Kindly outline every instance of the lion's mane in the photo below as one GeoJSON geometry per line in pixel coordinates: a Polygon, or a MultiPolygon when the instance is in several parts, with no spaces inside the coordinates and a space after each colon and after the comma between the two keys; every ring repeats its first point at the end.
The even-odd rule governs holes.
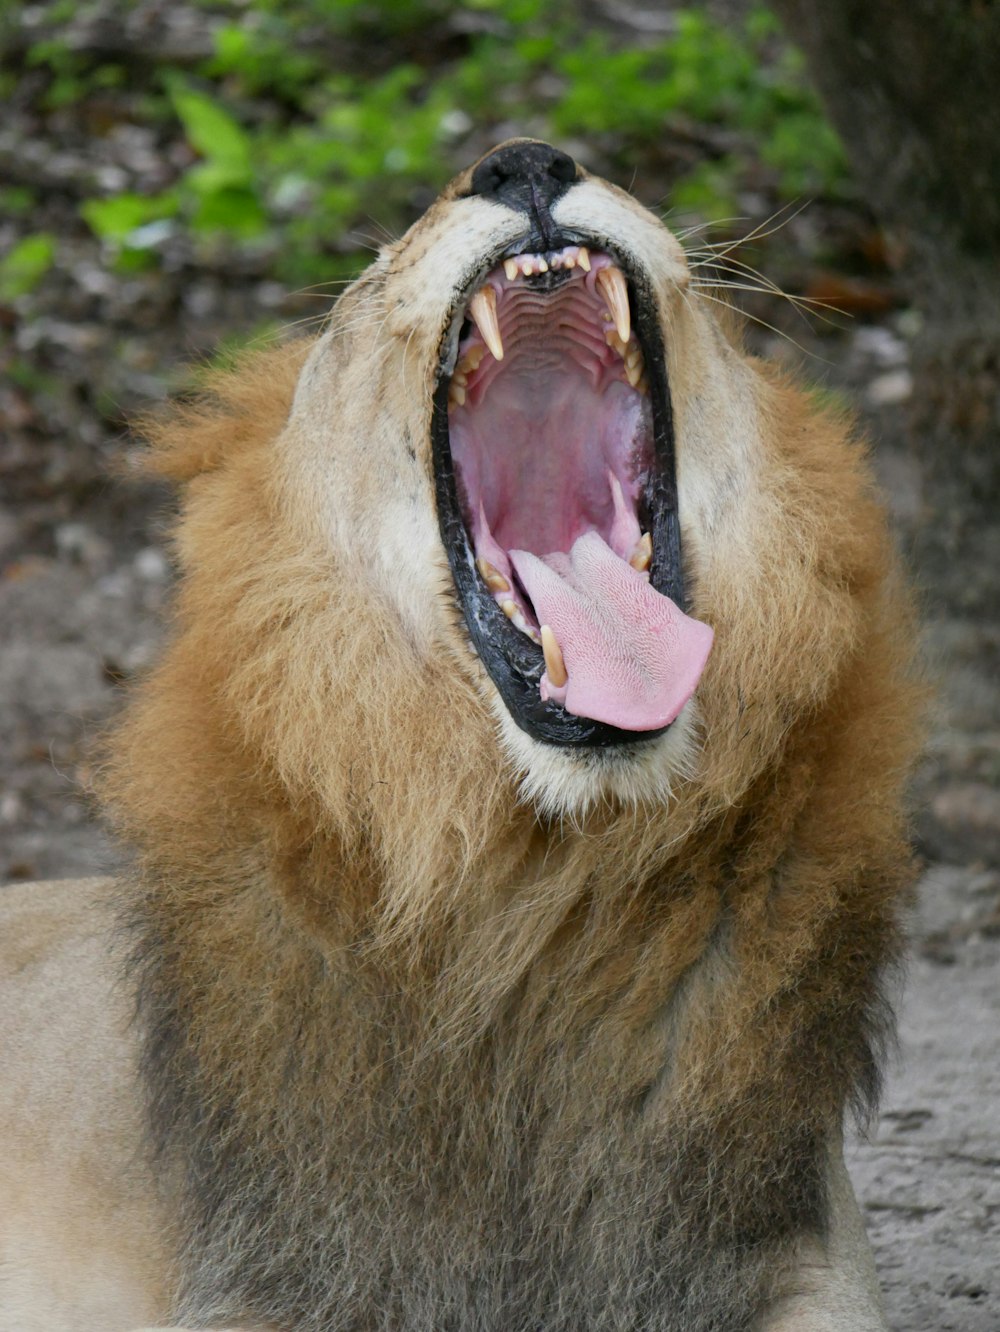
{"type": "MultiPolygon", "coordinates": [[[[759,1302],[789,1236],[823,1226],[823,1145],[850,1103],[871,1106],[887,1021],[880,986],[897,953],[899,902],[912,871],[898,793],[916,741],[909,616],[862,451],[842,422],[758,367],[769,459],[760,550],[743,579],[712,563],[724,533],[701,533],[694,610],[709,591],[717,644],[699,691],[698,764],[666,804],[600,802],[577,817],[548,818],[522,797],[470,668],[447,674],[417,649],[388,603],[338,564],[277,450],[309,346],[254,355],[154,429],[148,466],[183,487],[175,554],[182,574],[171,637],[162,661],[138,688],[105,765],[104,790],[121,835],[134,847],[142,900],[130,908],[153,1142],[184,1206],[186,1240],[178,1311],[190,1320],[258,1316],[300,1329],[484,1326],[482,1308],[504,1309],[507,1327],[739,1329],[759,1302]]],[[[334,320],[333,339],[347,349],[356,310],[348,296],[334,320]]],[[[452,605],[443,564],[441,601],[452,605]]]]}

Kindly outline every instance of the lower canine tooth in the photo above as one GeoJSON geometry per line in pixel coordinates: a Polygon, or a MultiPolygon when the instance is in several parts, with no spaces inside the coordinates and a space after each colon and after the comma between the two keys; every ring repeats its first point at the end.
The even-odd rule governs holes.
{"type": "Polygon", "coordinates": [[[469,312],[477,326],[484,341],[497,361],[503,360],[504,351],[501,334],[496,312],[497,299],[496,294],[492,287],[488,285],[480,289],[472,299],[469,305],[469,312]]]}
{"type": "Polygon", "coordinates": [[[550,626],[543,624],[540,628],[541,643],[549,682],[557,688],[566,684],[568,677],[560,647],[550,626]]]}
{"type": "Polygon", "coordinates": [[[650,533],[644,533],[630,555],[628,563],[639,572],[645,572],[651,564],[652,548],[652,539],[650,533]]]}

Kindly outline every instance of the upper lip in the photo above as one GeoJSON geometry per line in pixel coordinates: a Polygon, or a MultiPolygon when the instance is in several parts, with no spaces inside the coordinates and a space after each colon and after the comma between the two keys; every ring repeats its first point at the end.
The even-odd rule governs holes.
{"type": "MultiPolygon", "coordinates": [[[[484,582],[463,514],[449,438],[448,399],[458,357],[460,333],[471,302],[489,274],[506,261],[532,253],[530,235],[502,247],[485,258],[456,299],[454,310],[443,333],[432,423],[432,442],[440,530],[465,619],[474,645],[516,723],[537,739],[561,745],[610,746],[651,738],[664,730],[634,732],[568,713],[557,702],[540,699],[537,686],[546,664],[541,647],[511,623],[484,582]]],[[[638,501],[643,529],[652,535],[651,585],[685,608],[677,502],[672,411],[665,369],[660,323],[650,282],[641,267],[611,241],[566,230],[552,239],[546,253],[557,253],[573,245],[608,256],[627,280],[630,323],[645,361],[652,412],[652,465],[638,501]]]]}

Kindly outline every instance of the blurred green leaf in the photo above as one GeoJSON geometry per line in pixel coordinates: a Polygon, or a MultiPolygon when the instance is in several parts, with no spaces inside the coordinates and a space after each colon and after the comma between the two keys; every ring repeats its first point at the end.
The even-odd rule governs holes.
{"type": "Polygon", "coordinates": [[[226,185],[249,184],[252,177],[250,161],[250,138],[234,118],[223,108],[207,96],[188,87],[177,77],[167,79],[168,92],[189,141],[199,154],[212,164],[220,178],[224,175],[226,185]]]}
{"type": "Polygon", "coordinates": [[[33,290],[51,267],[55,253],[55,238],[47,233],[41,233],[25,238],[15,245],[0,261],[0,300],[10,301],[33,290]]]}
{"type": "MultiPolygon", "coordinates": [[[[104,199],[87,200],[81,207],[80,212],[86,222],[101,240],[120,246],[129,244],[140,229],[150,223],[172,217],[177,211],[178,203],[175,195],[168,193],[155,196],[141,196],[130,192],[104,199]]],[[[135,248],[143,248],[141,243],[135,248]]]]}

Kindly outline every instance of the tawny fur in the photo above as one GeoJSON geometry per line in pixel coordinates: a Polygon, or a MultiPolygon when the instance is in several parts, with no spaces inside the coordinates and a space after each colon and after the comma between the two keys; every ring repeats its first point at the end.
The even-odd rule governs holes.
{"type": "Polygon", "coordinates": [[[176,548],[181,574],[172,638],[160,664],[134,694],[102,780],[120,834],[136,851],[135,883],[122,903],[133,934],[151,1139],[184,1231],[175,1317],[200,1325],[244,1320],[304,1331],[422,1328],[740,1332],[793,1289],[797,1248],[824,1242],[831,1218],[828,1168],[847,1108],[871,1106],[888,1019],[879,985],[897,953],[899,901],[911,874],[900,794],[918,736],[909,615],[863,452],[846,424],[734,348],[690,289],[677,243],[625,195],[591,179],[569,191],[564,214],[584,207],[654,270],[676,420],[682,522],[693,613],[715,628],[715,646],[697,693],[688,766],[645,794],[641,777],[574,758],[558,799],[538,797],[556,759],[545,753],[518,767],[484,669],[469,651],[435,521],[427,425],[438,342],[447,311],[442,273],[508,221],[498,207],[463,198],[462,180],[341,299],[324,340],[255,356],[153,432],[149,466],[183,486],[176,548]],[[398,514],[412,524],[413,569],[392,543],[398,514]]]}

